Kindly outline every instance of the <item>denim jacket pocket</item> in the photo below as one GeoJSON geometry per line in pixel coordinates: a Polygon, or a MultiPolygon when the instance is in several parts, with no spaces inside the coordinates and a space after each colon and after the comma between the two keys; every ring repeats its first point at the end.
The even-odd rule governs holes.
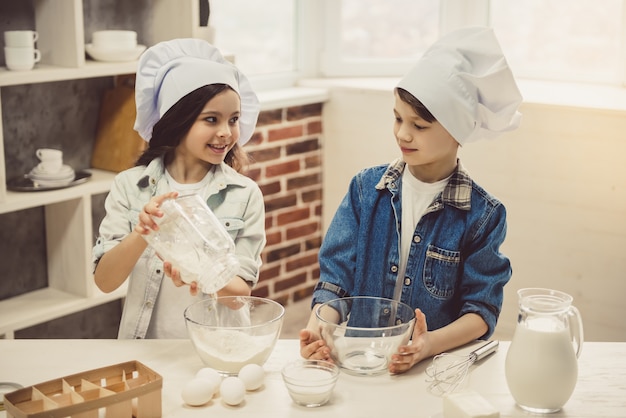
{"type": "Polygon", "coordinates": [[[426,255],[423,280],[426,289],[434,296],[440,299],[448,299],[453,296],[457,277],[461,259],[460,252],[447,250],[431,245],[429,245],[426,255]]]}

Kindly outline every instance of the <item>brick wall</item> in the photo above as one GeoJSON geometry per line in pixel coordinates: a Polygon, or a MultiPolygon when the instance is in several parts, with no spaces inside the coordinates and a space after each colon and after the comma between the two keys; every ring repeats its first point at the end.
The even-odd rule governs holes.
{"type": "Polygon", "coordinates": [[[322,103],[263,111],[260,115],[255,134],[245,148],[253,160],[246,175],[257,181],[264,195],[266,214],[266,226],[267,244],[262,254],[263,265],[261,269],[259,282],[252,295],[273,299],[285,305],[310,296],[319,276],[319,269],[317,255],[321,243],[322,229],[322,157],[321,146],[322,124],[321,119],[322,103]]]}

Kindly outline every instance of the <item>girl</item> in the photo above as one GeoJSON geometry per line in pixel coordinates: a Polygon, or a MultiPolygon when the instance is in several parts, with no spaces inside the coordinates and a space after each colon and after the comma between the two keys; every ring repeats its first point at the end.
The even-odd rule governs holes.
{"type": "Polygon", "coordinates": [[[142,236],[158,228],[153,218],[162,216],[159,206],[166,199],[189,193],[200,194],[229,232],[235,243],[240,271],[217,295],[250,295],[252,287],[256,284],[261,263],[260,255],[265,243],[263,197],[256,183],[239,173],[248,161],[242,147],[252,136],[259,111],[259,103],[246,78],[211,45],[199,39],[181,39],[160,43],[147,50],[140,58],[136,81],[136,99],[137,113],[135,128],[149,145],[134,167],[118,174],[105,201],[106,214],[100,226],[98,238],[93,250],[95,282],[102,291],[111,292],[129,280],[118,338],[187,338],[183,314],[185,308],[202,296],[194,282],[185,292],[180,274],[167,260],[162,261],[142,236]]]}
{"type": "MultiPolygon", "coordinates": [[[[403,373],[422,360],[479,338],[486,339],[493,333],[503,300],[503,288],[512,274],[509,261],[499,250],[506,234],[506,213],[503,205],[472,180],[457,158],[458,147],[475,139],[491,136],[518,127],[521,97],[492,30],[487,28],[467,28],[445,36],[431,47],[395,88],[394,135],[402,157],[391,163],[366,169],[355,176],[329,227],[319,254],[321,275],[313,295],[313,307],[332,299],[348,296],[375,296],[399,300],[413,307],[417,318],[411,343],[400,348],[387,368],[392,373],[403,373]]],[[[320,338],[313,312],[307,327],[300,332],[301,355],[306,358],[330,359],[330,349],[320,338]]]]}

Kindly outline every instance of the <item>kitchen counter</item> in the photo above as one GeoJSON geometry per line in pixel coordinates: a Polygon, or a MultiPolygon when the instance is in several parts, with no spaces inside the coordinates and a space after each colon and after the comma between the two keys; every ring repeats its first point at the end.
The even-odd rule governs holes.
{"type": "MultiPolygon", "coordinates": [[[[357,377],[342,373],[330,402],[321,408],[309,409],[295,405],[291,400],[281,379],[280,370],[283,364],[299,356],[298,340],[279,340],[270,358],[264,366],[266,373],[265,384],[259,390],[247,393],[243,403],[234,407],[223,404],[218,396],[202,407],[185,406],[180,395],[181,389],[203,365],[190,342],[186,340],[0,340],[0,381],[12,381],[27,386],[95,368],[132,360],[138,360],[161,375],[163,379],[162,400],[163,416],[176,418],[213,416],[290,418],[307,417],[321,413],[328,417],[442,417],[442,399],[428,392],[425,371],[430,361],[423,362],[406,374],[394,376],[357,377]]],[[[626,343],[586,342],[579,363],[579,380],[573,395],[563,410],[548,417],[626,417],[626,343]]],[[[499,351],[472,366],[469,378],[469,386],[477,391],[501,412],[501,417],[521,417],[530,415],[516,406],[508,390],[504,374],[504,362],[509,343],[501,341],[499,351]]],[[[463,354],[468,353],[482,343],[475,343],[457,351],[463,354]]],[[[0,412],[2,418],[6,417],[6,412],[0,412]]]]}

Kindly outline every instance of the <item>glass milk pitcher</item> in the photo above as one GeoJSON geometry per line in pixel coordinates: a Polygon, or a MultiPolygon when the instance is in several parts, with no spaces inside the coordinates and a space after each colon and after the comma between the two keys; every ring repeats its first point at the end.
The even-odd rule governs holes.
{"type": "Polygon", "coordinates": [[[549,413],[559,411],[569,399],[576,385],[578,373],[577,361],[582,349],[583,341],[583,333],[582,320],[579,312],[572,304],[573,298],[568,294],[555,290],[536,288],[518,290],[519,304],[519,314],[515,332],[506,357],[505,366],[505,376],[510,391],[517,404],[523,409],[536,413],[549,413]]]}

